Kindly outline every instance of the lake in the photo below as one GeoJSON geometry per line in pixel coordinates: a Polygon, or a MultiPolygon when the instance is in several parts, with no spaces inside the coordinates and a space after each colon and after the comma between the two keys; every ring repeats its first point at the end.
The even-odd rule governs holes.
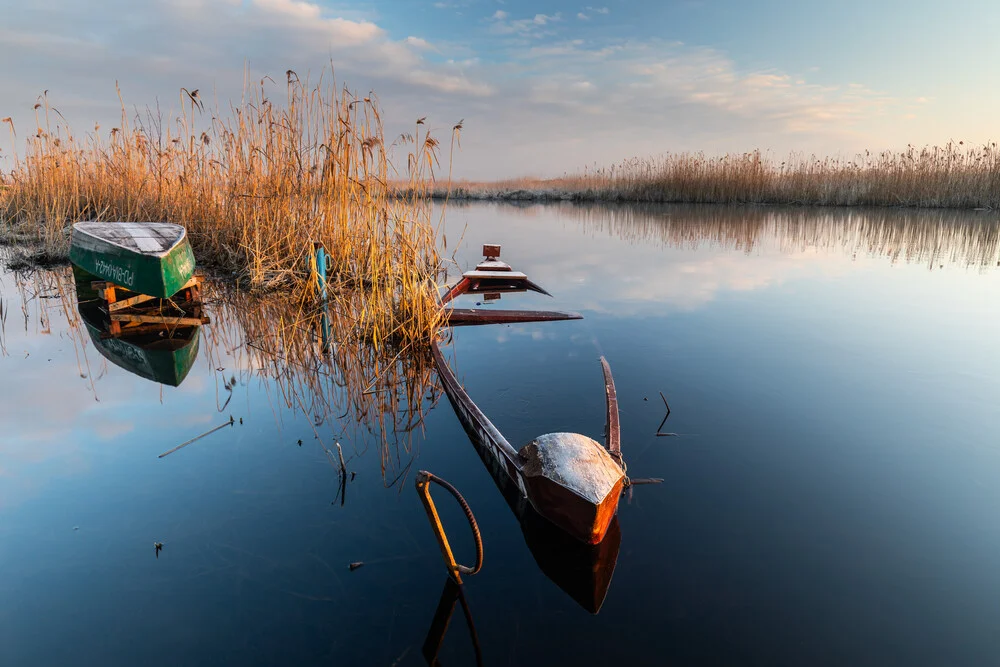
{"type": "MultiPolygon", "coordinates": [[[[436,647],[441,664],[517,665],[578,664],[790,665],[991,664],[1000,653],[1000,446],[996,418],[1000,397],[1000,219],[992,212],[736,207],[449,204],[442,231],[452,280],[479,260],[482,243],[502,243],[502,258],[553,294],[503,295],[499,307],[577,311],[584,320],[457,328],[444,350],[470,395],[516,448],[543,433],[571,430],[601,441],[606,416],[600,355],[611,364],[619,397],[623,454],[631,477],[664,479],[628,490],[605,546],[584,553],[512,514],[424,361],[402,376],[363,363],[329,373],[299,363],[288,341],[273,336],[282,308],[251,303],[211,285],[193,363],[175,388],[114,364],[96,350],[76,307],[72,273],[66,268],[28,274],[0,273],[0,665],[421,665],[436,647]],[[443,636],[439,632],[455,597],[413,481],[421,468],[450,481],[467,498],[482,531],[486,559],[481,573],[465,578],[464,595],[476,640],[459,603],[443,636]],[[163,453],[231,419],[235,422],[161,459],[163,453]],[[351,478],[342,485],[336,443],[340,443],[351,478]]],[[[473,545],[464,517],[447,494],[432,490],[460,562],[472,563],[473,545]]],[[[459,305],[497,307],[468,294],[459,305]]]]}

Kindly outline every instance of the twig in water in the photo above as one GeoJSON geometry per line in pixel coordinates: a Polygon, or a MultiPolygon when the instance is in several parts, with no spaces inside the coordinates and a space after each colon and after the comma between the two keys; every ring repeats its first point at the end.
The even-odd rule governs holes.
{"type": "Polygon", "coordinates": [[[666,414],[663,420],[659,426],[656,433],[657,436],[676,436],[679,434],[673,433],[661,433],[662,428],[665,424],[671,413],[671,410],[667,401],[665,397],[662,392],[658,392],[665,405],[666,409],[666,414]]]}
{"type": "Polygon", "coordinates": [[[341,444],[336,440],[335,445],[338,451],[341,469],[341,473],[344,477],[347,475],[346,464],[343,456],[341,444]]]}
{"type": "Polygon", "coordinates": [[[235,422],[234,418],[231,415],[229,421],[225,423],[213,428],[208,431],[189,440],[159,455],[158,458],[162,458],[179,450],[194,442],[227,426],[232,426],[235,422]]]}

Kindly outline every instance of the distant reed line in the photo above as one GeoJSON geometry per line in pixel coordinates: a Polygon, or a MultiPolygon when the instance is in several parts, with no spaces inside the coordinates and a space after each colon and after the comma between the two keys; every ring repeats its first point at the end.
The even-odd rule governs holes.
{"type": "Polygon", "coordinates": [[[700,153],[677,153],[659,157],[630,159],[608,167],[555,179],[520,179],[491,182],[454,182],[449,191],[437,187],[432,193],[437,197],[486,199],[560,200],[626,202],[823,205],[828,206],[887,206],[941,208],[1000,208],[1000,151],[995,143],[970,147],[961,142],[950,142],[944,146],[912,147],[900,152],[863,153],[851,159],[792,156],[780,163],[757,151],[713,157],[700,153]]]}
{"type": "Polygon", "coordinates": [[[358,324],[373,341],[428,339],[440,322],[435,283],[441,262],[425,184],[433,181],[439,143],[418,120],[413,131],[386,145],[380,112],[373,94],[362,98],[332,85],[332,74],[323,73],[315,86],[288,70],[283,95],[272,101],[268,79],[247,84],[242,100],[226,108],[206,109],[197,90],[181,89],[179,118],[163,118],[157,109],[130,116],[123,102],[120,126],[82,136],[73,134],[44,95],[35,106],[37,128],[18,128],[6,117],[13,145],[26,141],[24,153],[15,155],[13,171],[0,175],[0,236],[39,243],[49,258],[67,254],[70,224],[82,220],[175,222],[186,226],[199,263],[213,265],[250,288],[310,285],[309,259],[314,242],[326,245],[334,296],[341,287],[360,293],[364,303],[358,324]],[[393,149],[404,152],[407,167],[399,173],[388,157],[393,149]],[[407,181],[409,196],[399,197],[389,182],[407,181]]]}

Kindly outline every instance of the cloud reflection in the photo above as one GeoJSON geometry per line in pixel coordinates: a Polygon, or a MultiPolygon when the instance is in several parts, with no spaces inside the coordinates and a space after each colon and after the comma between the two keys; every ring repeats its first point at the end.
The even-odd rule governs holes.
{"type": "Polygon", "coordinates": [[[724,293],[755,291],[802,279],[844,275],[859,262],[920,264],[934,271],[945,267],[986,271],[995,269],[1000,261],[1000,221],[970,212],[665,205],[578,205],[574,204],[516,205],[503,203],[490,206],[449,206],[449,234],[458,237],[467,223],[460,259],[463,268],[477,261],[480,242],[502,242],[505,257],[555,294],[563,307],[629,315],[651,306],[654,312],[696,309],[724,293]]]}

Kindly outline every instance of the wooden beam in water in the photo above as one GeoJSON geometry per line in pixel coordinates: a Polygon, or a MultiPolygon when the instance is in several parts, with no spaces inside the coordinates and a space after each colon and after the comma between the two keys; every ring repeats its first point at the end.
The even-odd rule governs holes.
{"type": "Polygon", "coordinates": [[[510,310],[498,310],[488,309],[484,310],[451,308],[447,313],[449,326],[469,326],[493,324],[526,323],[534,322],[575,320],[582,319],[582,315],[570,312],[552,311],[510,310]]]}
{"type": "Polygon", "coordinates": [[[606,446],[616,460],[621,464],[620,443],[620,432],[619,413],[616,390],[610,367],[603,355],[600,359],[605,380],[607,413],[606,426],[606,446]]]}

